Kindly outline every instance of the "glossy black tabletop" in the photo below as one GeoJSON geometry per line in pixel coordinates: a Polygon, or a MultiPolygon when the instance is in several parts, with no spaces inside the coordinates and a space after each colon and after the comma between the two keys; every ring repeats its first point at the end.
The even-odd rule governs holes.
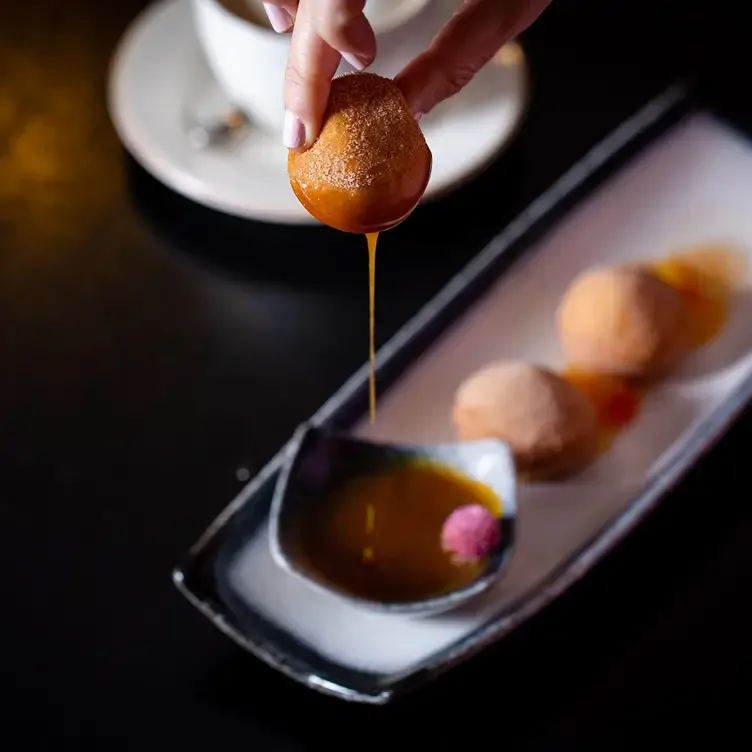
{"type": "MultiPolygon", "coordinates": [[[[570,594],[496,649],[390,708],[362,708],[319,696],[273,673],[226,639],[176,593],[169,569],[240,487],[238,468],[254,473],[365,358],[367,325],[366,256],[359,240],[323,229],[289,228],[233,219],[195,205],[161,186],[126,157],[109,122],[104,99],[108,61],[120,35],[145,3],[141,0],[4,0],[0,8],[0,664],[0,748],[15,750],[374,749],[409,743],[470,749],[494,740],[497,749],[622,749],[635,739],[669,731],[674,741],[745,715],[731,706],[750,671],[752,532],[748,470],[752,420],[746,417],[651,520],[570,594]],[[696,548],[698,511],[710,505],[717,513],[703,516],[708,549],[696,548]]],[[[720,2],[558,0],[526,37],[535,93],[528,121],[512,149],[484,175],[453,196],[421,209],[383,243],[379,268],[377,338],[382,343],[513,216],[621,120],[680,74],[711,71],[728,87],[748,90],[742,5],[720,2]]]]}

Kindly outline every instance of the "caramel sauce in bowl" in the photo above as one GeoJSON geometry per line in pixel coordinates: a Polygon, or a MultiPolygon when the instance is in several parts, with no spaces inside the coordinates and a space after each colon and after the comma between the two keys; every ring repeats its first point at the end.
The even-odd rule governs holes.
{"type": "Polygon", "coordinates": [[[272,502],[270,530],[271,555],[279,566],[313,587],[378,612],[419,616],[441,612],[460,606],[486,590],[506,572],[514,549],[517,511],[515,468],[508,445],[496,440],[413,446],[376,443],[304,424],[291,442],[272,502]],[[499,543],[489,555],[477,561],[458,561],[442,548],[442,526],[450,514],[461,507],[480,505],[497,517],[499,543]]]}

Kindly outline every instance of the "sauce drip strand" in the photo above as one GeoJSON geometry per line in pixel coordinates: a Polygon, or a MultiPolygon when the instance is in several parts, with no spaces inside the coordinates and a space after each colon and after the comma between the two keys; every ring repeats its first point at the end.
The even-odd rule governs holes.
{"type": "MultiPolygon", "coordinates": [[[[681,294],[685,309],[685,323],[680,335],[687,350],[696,350],[708,344],[720,334],[728,320],[733,294],[738,284],[746,276],[746,259],[742,254],[721,246],[709,245],[685,250],[646,264],[646,268],[681,294]]],[[[595,408],[599,426],[599,447],[602,452],[608,450],[619,433],[637,418],[644,397],[650,385],[644,381],[634,380],[606,373],[594,372],[568,367],[562,374],[566,380],[586,394],[595,408]]]]}
{"type": "Polygon", "coordinates": [[[377,244],[379,233],[370,233],[366,235],[368,249],[369,279],[369,362],[370,366],[369,383],[369,415],[371,424],[375,422],[376,414],[376,391],[375,368],[375,269],[377,244]]]}
{"type": "MultiPolygon", "coordinates": [[[[371,536],[375,529],[375,508],[373,504],[369,503],[366,507],[366,535],[371,536]]],[[[374,553],[372,545],[367,545],[363,551],[363,563],[368,564],[374,561],[374,553]]]]}
{"type": "Polygon", "coordinates": [[[310,505],[311,511],[301,519],[299,549],[311,568],[323,579],[357,597],[390,602],[407,602],[437,596],[468,585],[482,573],[486,561],[457,562],[442,547],[442,528],[449,515],[455,510],[468,505],[482,505],[497,518],[501,513],[501,501],[490,488],[442,464],[422,460],[392,467],[377,475],[351,479],[319,503],[310,505]]]}

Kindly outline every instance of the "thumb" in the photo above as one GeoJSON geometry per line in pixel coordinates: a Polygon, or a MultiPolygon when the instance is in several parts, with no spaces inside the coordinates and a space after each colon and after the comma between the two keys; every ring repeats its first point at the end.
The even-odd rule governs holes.
{"type": "Polygon", "coordinates": [[[530,25],[548,5],[551,0],[464,0],[454,15],[434,39],[427,50],[412,61],[395,79],[405,95],[414,115],[418,116],[429,113],[435,106],[464,88],[480,69],[493,58],[501,47],[530,25]]]}

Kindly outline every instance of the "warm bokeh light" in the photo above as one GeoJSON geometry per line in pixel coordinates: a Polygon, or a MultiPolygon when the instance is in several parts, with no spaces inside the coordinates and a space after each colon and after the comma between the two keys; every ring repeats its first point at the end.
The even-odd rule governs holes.
{"type": "Polygon", "coordinates": [[[519,43],[513,41],[506,44],[499,50],[494,58],[494,62],[502,66],[509,67],[517,66],[523,62],[524,57],[522,49],[519,43]]]}

